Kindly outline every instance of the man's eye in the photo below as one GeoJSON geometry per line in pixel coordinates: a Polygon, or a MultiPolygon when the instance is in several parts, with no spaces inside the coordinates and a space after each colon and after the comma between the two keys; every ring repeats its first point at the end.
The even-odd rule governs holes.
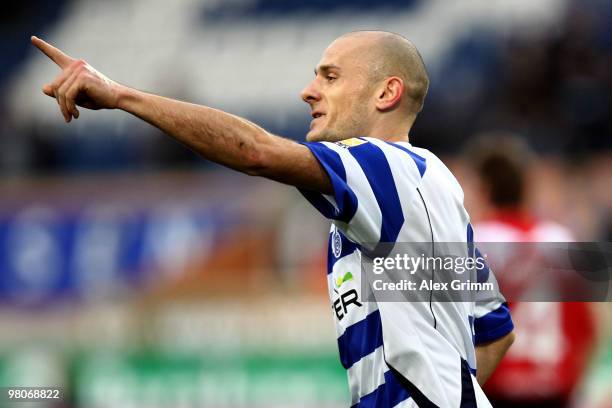
{"type": "Polygon", "coordinates": [[[336,77],[331,75],[328,75],[327,74],[326,79],[328,82],[332,82],[336,79],[337,79],[336,77]]]}

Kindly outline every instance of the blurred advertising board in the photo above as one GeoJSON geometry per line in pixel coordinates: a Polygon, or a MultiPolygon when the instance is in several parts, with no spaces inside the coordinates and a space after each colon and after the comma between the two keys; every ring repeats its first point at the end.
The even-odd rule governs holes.
{"type": "Polygon", "coordinates": [[[289,353],[278,350],[274,353],[257,353],[247,354],[239,352],[222,356],[209,356],[165,354],[153,352],[133,354],[92,354],[83,356],[77,360],[74,372],[74,390],[79,406],[96,407],[231,407],[247,406],[253,407],[296,406],[327,407],[347,405],[346,373],[338,363],[336,353],[317,354],[293,352],[289,353]]]}
{"type": "MultiPolygon", "coordinates": [[[[0,386],[62,386],[73,407],[340,407],[348,405],[347,372],[340,366],[330,318],[331,309],[316,297],[298,297],[290,298],[268,296],[264,299],[232,302],[216,300],[198,303],[156,304],[154,308],[145,309],[133,306],[116,309],[114,313],[129,315],[115,318],[132,322],[124,327],[123,341],[113,343],[104,340],[105,313],[99,313],[100,325],[82,326],[76,316],[71,333],[65,333],[64,338],[31,340],[0,346],[0,386]]],[[[88,312],[85,319],[97,318],[88,312]]]]}
{"type": "Polygon", "coordinates": [[[195,173],[177,175],[137,176],[91,176],[59,180],[4,182],[0,187],[3,198],[0,209],[0,304],[31,306],[42,305],[59,300],[118,297],[127,290],[146,286],[149,282],[173,275],[180,275],[190,264],[203,261],[222,244],[227,234],[237,228],[246,228],[250,224],[267,221],[260,214],[274,212],[284,195],[278,195],[278,188],[265,188],[271,184],[254,182],[247,177],[224,173],[220,175],[214,172],[202,175],[195,173]],[[265,196],[268,200],[256,200],[260,196],[265,196]]]}

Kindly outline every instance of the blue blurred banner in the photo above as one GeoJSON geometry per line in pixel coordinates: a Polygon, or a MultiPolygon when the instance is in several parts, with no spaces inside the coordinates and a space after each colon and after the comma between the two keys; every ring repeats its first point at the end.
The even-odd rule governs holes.
{"type": "MultiPolygon", "coordinates": [[[[41,193],[35,197],[19,200],[17,193],[0,213],[0,302],[23,306],[34,306],[61,301],[104,297],[108,298],[119,297],[127,290],[145,287],[149,284],[181,273],[193,262],[202,262],[224,242],[224,236],[236,228],[242,228],[256,221],[251,214],[261,210],[263,203],[250,202],[262,184],[250,182],[245,176],[235,177],[224,175],[218,178],[215,174],[189,181],[159,181],[147,192],[138,178],[123,185],[106,198],[83,188],[84,182],[59,195],[64,201],[51,199],[53,187],[43,184],[41,193]],[[140,190],[142,196],[127,200],[126,196],[140,190]],[[218,188],[211,185],[216,180],[217,184],[226,184],[235,188],[218,188]],[[216,192],[212,197],[207,193],[207,185],[216,192]]],[[[103,185],[113,184],[113,180],[107,180],[103,185]]],[[[271,211],[276,207],[267,205],[271,211]]]]}
{"type": "Polygon", "coordinates": [[[16,213],[4,215],[0,220],[0,296],[9,302],[24,303],[55,300],[66,295],[81,297],[97,293],[117,290],[123,286],[135,284],[146,278],[143,274],[144,269],[155,270],[169,263],[179,266],[185,263],[195,252],[206,253],[222,227],[225,213],[197,208],[182,208],[180,212],[165,214],[152,208],[141,208],[123,212],[119,209],[97,207],[93,204],[79,212],[64,212],[59,209],[41,206],[27,207],[16,213]]]}

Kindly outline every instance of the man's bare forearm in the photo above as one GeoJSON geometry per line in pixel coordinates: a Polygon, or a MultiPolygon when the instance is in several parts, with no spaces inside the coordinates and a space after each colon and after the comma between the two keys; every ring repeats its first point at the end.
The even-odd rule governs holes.
{"type": "Polygon", "coordinates": [[[278,143],[280,138],[273,136],[261,128],[246,120],[216,109],[163,97],[128,88],[123,88],[118,99],[118,108],[133,114],[163,131],[208,159],[234,169],[249,173],[256,173],[262,161],[259,156],[271,144],[278,143]]]}
{"type": "Polygon", "coordinates": [[[123,86],[108,78],[83,60],[73,58],[45,41],[34,36],[30,39],[34,45],[58,65],[62,71],[55,80],[42,88],[43,93],[56,99],[66,122],[79,117],[78,106],[90,109],[122,109],[157,127],[180,142],[188,146],[207,159],[248,174],[261,176],[305,189],[328,194],[333,192],[331,181],[324,169],[307,147],[286,139],[275,136],[247,120],[216,109],[175,100],[143,92],[123,86]]]}
{"type": "Polygon", "coordinates": [[[489,378],[493,373],[503,357],[514,341],[515,337],[514,331],[497,340],[481,345],[476,346],[477,372],[477,380],[480,385],[484,385],[489,378]]]}
{"type": "Polygon", "coordinates": [[[295,186],[325,193],[332,193],[330,179],[320,165],[306,147],[295,142],[273,135],[250,121],[216,109],[146,93],[122,86],[118,99],[118,108],[130,113],[151,124],[192,149],[209,160],[248,174],[261,176],[295,186]]]}

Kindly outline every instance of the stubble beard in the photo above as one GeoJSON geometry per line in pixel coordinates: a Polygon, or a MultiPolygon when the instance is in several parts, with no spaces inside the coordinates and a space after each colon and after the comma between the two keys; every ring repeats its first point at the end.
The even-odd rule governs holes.
{"type": "Polygon", "coordinates": [[[312,136],[307,136],[307,140],[310,142],[321,142],[319,141],[335,142],[357,137],[368,136],[366,128],[367,114],[367,108],[362,104],[357,103],[349,108],[351,113],[339,123],[332,123],[331,126],[327,125],[321,132],[312,136]]]}

